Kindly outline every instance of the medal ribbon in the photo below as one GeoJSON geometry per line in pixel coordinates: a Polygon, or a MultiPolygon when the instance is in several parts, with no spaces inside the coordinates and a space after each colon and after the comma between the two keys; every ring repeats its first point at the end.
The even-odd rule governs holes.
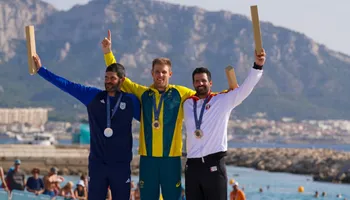
{"type": "Polygon", "coordinates": [[[162,106],[164,100],[165,92],[161,94],[160,100],[158,106],[158,108],[156,104],[156,98],[154,93],[153,97],[153,102],[154,118],[157,122],[159,120],[160,110],[162,106]]]}
{"type": "Polygon", "coordinates": [[[195,123],[197,131],[198,130],[200,130],[200,127],[202,122],[204,111],[204,109],[209,100],[209,95],[204,101],[202,105],[200,115],[198,120],[197,109],[197,102],[194,98],[193,101],[194,101],[193,108],[195,123]]]}
{"type": "Polygon", "coordinates": [[[106,102],[107,106],[107,128],[110,128],[111,126],[111,120],[115,114],[119,107],[123,94],[124,93],[120,93],[119,97],[113,109],[113,112],[111,116],[110,111],[110,98],[108,94],[107,95],[107,104],[106,102]]]}

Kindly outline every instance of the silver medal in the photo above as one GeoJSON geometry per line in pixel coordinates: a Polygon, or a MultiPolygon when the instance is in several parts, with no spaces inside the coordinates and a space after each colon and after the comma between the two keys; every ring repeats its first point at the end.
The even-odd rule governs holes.
{"type": "Polygon", "coordinates": [[[107,137],[111,137],[113,134],[113,130],[110,128],[106,128],[104,131],[104,135],[107,137]]]}

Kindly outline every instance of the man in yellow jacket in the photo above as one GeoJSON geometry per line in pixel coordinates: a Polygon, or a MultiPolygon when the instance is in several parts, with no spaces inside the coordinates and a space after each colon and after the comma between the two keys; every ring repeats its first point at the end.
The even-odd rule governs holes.
{"type": "MultiPolygon", "coordinates": [[[[155,58],[152,63],[152,70],[153,84],[149,87],[138,84],[126,78],[122,85],[122,91],[135,94],[141,102],[140,138],[139,155],[140,153],[140,175],[139,173],[141,200],[150,200],[159,199],[160,191],[160,186],[165,200],[178,200],[181,196],[181,170],[182,142],[183,102],[189,97],[195,94],[194,90],[181,86],[169,84],[169,80],[172,75],[172,67],[170,59],[166,58],[155,58]]],[[[102,49],[104,53],[104,58],[107,66],[117,62],[111,50],[111,34],[108,30],[108,37],[102,41],[102,49]]]]}

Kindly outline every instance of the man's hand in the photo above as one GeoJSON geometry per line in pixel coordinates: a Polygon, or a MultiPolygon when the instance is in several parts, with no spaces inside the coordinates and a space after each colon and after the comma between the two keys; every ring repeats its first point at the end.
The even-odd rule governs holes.
{"type": "Polygon", "coordinates": [[[42,66],[41,61],[39,56],[37,54],[33,56],[33,58],[36,68],[37,72],[42,66]]]}
{"type": "Polygon", "coordinates": [[[111,32],[112,31],[108,30],[108,37],[103,39],[103,41],[101,43],[102,49],[105,55],[106,54],[111,52],[112,41],[111,43],[111,32]]]}
{"type": "Polygon", "coordinates": [[[262,49],[262,51],[258,54],[259,53],[255,51],[255,61],[256,65],[261,66],[263,66],[265,62],[266,58],[266,54],[264,49],[262,49]]]}

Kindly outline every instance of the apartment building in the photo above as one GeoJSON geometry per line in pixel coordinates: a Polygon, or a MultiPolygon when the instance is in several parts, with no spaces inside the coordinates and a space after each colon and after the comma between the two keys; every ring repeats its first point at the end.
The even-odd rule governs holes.
{"type": "Polygon", "coordinates": [[[22,124],[27,123],[34,126],[39,126],[43,125],[47,122],[48,118],[48,114],[49,108],[0,108],[0,124],[6,124],[4,125],[15,123],[20,123],[22,124]]]}

